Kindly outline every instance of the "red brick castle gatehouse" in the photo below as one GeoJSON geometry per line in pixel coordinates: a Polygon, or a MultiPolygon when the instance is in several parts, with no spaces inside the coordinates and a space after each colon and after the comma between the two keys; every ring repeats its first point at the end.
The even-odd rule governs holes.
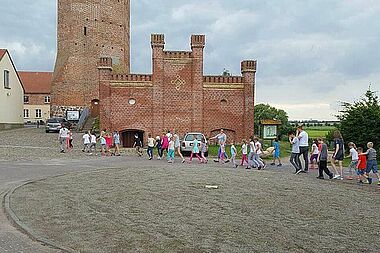
{"type": "Polygon", "coordinates": [[[191,35],[191,51],[168,51],[164,49],[165,42],[163,33],[151,35],[152,57],[152,74],[133,74],[129,73],[130,59],[129,51],[130,45],[130,0],[115,1],[79,0],[58,0],[58,52],[52,88],[52,112],[54,116],[64,115],[66,110],[89,108],[99,113],[101,128],[121,131],[126,147],[130,143],[130,139],[137,132],[146,138],[148,133],[159,135],[166,129],[175,129],[181,134],[192,131],[198,131],[210,136],[217,132],[222,128],[226,130],[230,138],[239,141],[243,138],[247,138],[253,133],[254,123],[254,102],[256,61],[242,61],[241,66],[242,76],[205,76],[203,72],[205,35],[191,35]]]}

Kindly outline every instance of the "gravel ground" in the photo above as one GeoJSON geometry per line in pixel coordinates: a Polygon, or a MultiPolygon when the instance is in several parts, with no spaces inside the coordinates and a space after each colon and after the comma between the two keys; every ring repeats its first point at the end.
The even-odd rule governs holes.
{"type": "Polygon", "coordinates": [[[12,207],[20,219],[40,234],[82,252],[343,252],[378,252],[378,243],[380,222],[377,216],[380,205],[379,190],[375,187],[360,187],[348,182],[328,181],[316,180],[313,174],[294,176],[288,168],[259,171],[236,170],[211,164],[205,166],[176,164],[169,165],[161,161],[131,162],[131,167],[76,173],[37,182],[23,187],[16,191],[12,198],[12,207]],[[207,190],[204,185],[218,185],[219,189],[207,190]]]}

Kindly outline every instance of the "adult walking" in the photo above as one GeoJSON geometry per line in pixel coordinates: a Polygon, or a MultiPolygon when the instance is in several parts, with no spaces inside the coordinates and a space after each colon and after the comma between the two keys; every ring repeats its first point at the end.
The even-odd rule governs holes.
{"type": "Polygon", "coordinates": [[[219,158],[223,155],[224,155],[227,160],[228,158],[225,153],[223,154],[222,153],[224,149],[223,148],[227,141],[227,135],[225,134],[223,129],[221,129],[219,134],[218,134],[215,136],[210,138],[210,140],[213,139],[217,139],[219,145],[218,156],[218,160],[215,160],[215,162],[219,162],[219,158]]]}
{"type": "Polygon", "coordinates": [[[341,134],[339,130],[335,130],[333,134],[334,138],[334,151],[331,164],[333,169],[335,173],[334,179],[338,179],[343,180],[344,178],[343,169],[344,149],[344,142],[341,134]],[[339,170],[338,172],[336,165],[336,162],[338,162],[339,170]]]}
{"type": "Polygon", "coordinates": [[[318,139],[318,142],[321,146],[321,150],[318,155],[317,160],[319,164],[319,176],[316,178],[320,179],[324,179],[324,177],[323,172],[327,174],[331,180],[333,177],[333,173],[330,172],[327,166],[328,154],[328,148],[326,144],[324,142],[322,138],[318,139]]]}
{"type": "Polygon", "coordinates": [[[303,156],[305,168],[304,169],[302,172],[308,172],[309,164],[309,145],[308,140],[309,142],[309,137],[307,132],[303,130],[303,126],[302,125],[297,127],[297,137],[299,140],[299,145],[300,155],[302,155],[303,156]]]}
{"type": "Polygon", "coordinates": [[[61,153],[65,153],[65,147],[67,142],[68,134],[69,131],[64,124],[62,124],[60,129],[58,138],[60,145],[60,151],[61,153]]]}

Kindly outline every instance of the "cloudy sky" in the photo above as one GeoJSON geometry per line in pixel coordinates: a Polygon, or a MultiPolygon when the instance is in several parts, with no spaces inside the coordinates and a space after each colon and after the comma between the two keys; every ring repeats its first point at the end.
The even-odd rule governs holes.
{"type": "MultiPolygon", "coordinates": [[[[205,51],[205,74],[220,74],[225,67],[233,74],[240,75],[240,62],[244,59],[258,59],[258,67],[256,93],[256,101],[270,104],[287,111],[291,119],[334,119],[333,115],[339,110],[339,101],[352,101],[362,95],[372,82],[372,90],[380,90],[380,0],[238,0],[234,1],[222,0],[132,0],[132,71],[138,73],[151,73],[150,33],[166,33],[166,49],[189,50],[189,34],[200,33],[207,35],[207,45],[205,51]]],[[[18,70],[41,71],[51,71],[54,66],[56,50],[56,0],[1,0],[0,11],[0,48],[9,48],[18,70]]]]}

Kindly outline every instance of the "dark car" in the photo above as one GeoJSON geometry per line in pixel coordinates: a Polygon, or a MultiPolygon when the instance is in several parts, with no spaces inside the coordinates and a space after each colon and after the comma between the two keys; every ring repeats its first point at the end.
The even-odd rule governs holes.
{"type": "Polygon", "coordinates": [[[69,123],[65,118],[51,118],[47,120],[46,127],[46,133],[53,132],[59,132],[62,126],[62,124],[67,127],[69,128],[71,125],[70,121],[69,123]]]}

